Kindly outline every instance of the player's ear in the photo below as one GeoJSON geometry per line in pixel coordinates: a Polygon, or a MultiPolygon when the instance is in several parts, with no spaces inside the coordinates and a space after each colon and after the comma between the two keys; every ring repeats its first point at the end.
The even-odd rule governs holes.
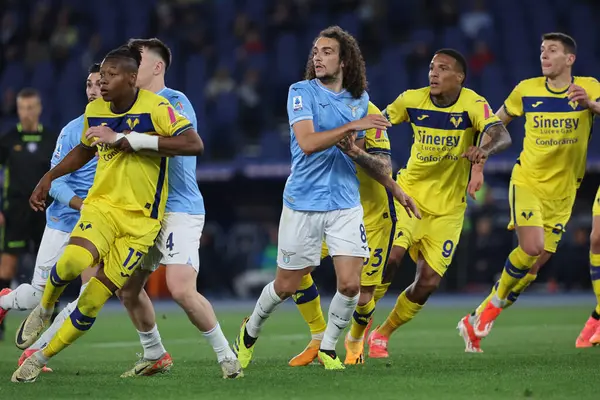
{"type": "Polygon", "coordinates": [[[134,87],[136,86],[137,79],[138,73],[136,72],[134,72],[130,74],[130,85],[134,87]]]}
{"type": "Polygon", "coordinates": [[[576,55],[571,53],[567,55],[567,64],[568,66],[572,66],[574,63],[576,59],[576,55]]]}
{"type": "Polygon", "coordinates": [[[154,71],[155,75],[160,75],[162,71],[163,73],[165,70],[165,63],[161,61],[158,61],[155,65],[154,71]]]}

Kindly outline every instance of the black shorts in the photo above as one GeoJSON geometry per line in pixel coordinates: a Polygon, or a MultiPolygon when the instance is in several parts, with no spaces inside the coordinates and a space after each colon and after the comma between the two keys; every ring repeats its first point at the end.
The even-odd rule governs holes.
{"type": "Polygon", "coordinates": [[[8,208],[2,211],[5,219],[5,225],[1,232],[0,249],[3,253],[18,255],[25,253],[31,250],[36,254],[45,228],[46,220],[46,216],[44,212],[37,212],[31,209],[27,199],[22,200],[10,200],[8,208]]]}

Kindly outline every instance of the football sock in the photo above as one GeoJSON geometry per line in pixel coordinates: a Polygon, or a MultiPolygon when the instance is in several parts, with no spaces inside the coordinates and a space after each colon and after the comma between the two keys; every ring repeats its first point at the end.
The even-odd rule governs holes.
{"type": "Polygon", "coordinates": [[[326,323],[321,306],[320,297],[317,287],[313,280],[311,274],[306,274],[302,279],[299,289],[292,297],[297,306],[297,307],[303,318],[309,326],[313,340],[322,340],[326,327],[326,323]]]}
{"type": "Polygon", "coordinates": [[[595,295],[597,300],[597,304],[595,310],[596,314],[600,314],[600,254],[595,254],[590,252],[590,273],[593,289],[595,295]]]}
{"type": "Polygon", "coordinates": [[[64,290],[67,284],[76,278],[87,268],[93,266],[93,256],[88,250],[80,246],[68,244],[63,254],[57,263],[52,269],[42,296],[41,305],[43,311],[44,317],[50,318],[56,302],[64,290]]]}
{"type": "Polygon", "coordinates": [[[246,339],[250,338],[255,340],[258,336],[263,325],[271,314],[277,307],[277,306],[283,302],[274,290],[274,282],[269,282],[264,288],[246,325],[246,332],[248,337],[244,337],[244,344],[247,346],[253,343],[249,343],[246,339]]]}
{"type": "Polygon", "coordinates": [[[388,316],[386,320],[377,330],[382,335],[389,338],[394,331],[404,324],[412,320],[423,307],[424,306],[411,301],[406,297],[406,290],[400,294],[394,307],[388,316]]]}
{"type": "Polygon", "coordinates": [[[76,308],[78,299],[77,299],[67,304],[61,311],[54,320],[48,329],[46,329],[33,345],[30,346],[30,349],[42,349],[47,345],[69,316],[76,308]]]}
{"type": "Polygon", "coordinates": [[[77,306],[47,345],[41,352],[44,358],[49,359],[57,354],[87,332],[93,325],[98,314],[106,302],[113,294],[101,281],[94,277],[92,277],[78,301],[77,306]]]}
{"type": "Polygon", "coordinates": [[[0,297],[0,307],[6,310],[10,310],[14,309],[19,310],[33,310],[40,302],[43,291],[43,289],[38,289],[29,284],[22,284],[7,295],[0,297]]]}
{"type": "MultiPolygon", "coordinates": [[[[524,292],[537,278],[537,274],[528,273],[521,279],[517,283],[509,294],[504,305],[504,309],[508,308],[516,302],[520,294],[524,292]]],[[[492,288],[491,292],[483,302],[476,308],[475,314],[478,315],[484,310],[488,303],[489,303],[496,293],[499,282],[499,280],[492,288]]]]}
{"type": "Polygon", "coordinates": [[[499,281],[496,294],[491,299],[492,303],[497,307],[502,307],[506,303],[505,301],[510,293],[520,280],[526,276],[530,269],[535,263],[538,257],[539,256],[531,256],[524,252],[518,245],[509,255],[507,259],[499,281]]]}
{"type": "Polygon", "coordinates": [[[361,341],[367,326],[372,317],[373,313],[375,309],[375,301],[372,297],[370,301],[363,305],[357,305],[352,317],[349,339],[352,341],[361,341]]]}
{"type": "Polygon", "coordinates": [[[335,351],[336,345],[340,335],[349,324],[359,299],[359,293],[352,297],[345,296],[338,291],[336,291],[329,308],[328,320],[323,339],[319,348],[324,351],[327,350],[335,351]]]}
{"type": "Polygon", "coordinates": [[[147,332],[143,332],[137,331],[144,351],[143,358],[147,360],[157,360],[163,356],[167,352],[162,343],[161,338],[156,323],[151,330],[147,332]]]}
{"type": "Polygon", "coordinates": [[[218,362],[224,361],[222,360],[227,359],[235,359],[236,357],[231,349],[225,336],[223,333],[219,323],[217,323],[214,328],[209,331],[203,333],[203,335],[207,340],[213,349],[217,357],[218,362]]]}
{"type": "Polygon", "coordinates": [[[388,290],[391,284],[391,282],[387,282],[389,283],[382,283],[376,287],[376,289],[374,295],[374,300],[376,304],[380,299],[384,297],[388,290]]]}

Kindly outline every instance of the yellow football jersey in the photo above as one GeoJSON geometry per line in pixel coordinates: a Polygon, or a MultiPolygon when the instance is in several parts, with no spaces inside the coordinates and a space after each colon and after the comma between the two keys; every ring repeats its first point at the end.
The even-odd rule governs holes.
{"type": "MultiPolygon", "coordinates": [[[[134,211],[142,211],[145,216],[157,219],[162,219],[168,194],[167,173],[168,157],[152,156],[135,153],[126,153],[102,144],[97,146],[99,159],[94,181],[84,204],[99,200],[117,208],[134,211]]],[[[93,140],[87,139],[85,135],[88,127],[106,125],[116,132],[134,132],[165,136],[175,136],[188,129],[192,128],[192,124],[184,117],[174,110],[166,98],[145,90],[139,90],[136,101],[127,112],[120,114],[112,113],[109,103],[100,98],[88,104],[85,111],[83,132],[81,141],[82,145],[89,148],[93,140]]]]}
{"type": "MultiPolygon", "coordinates": [[[[525,137],[523,143],[523,149],[513,171],[512,179],[515,183],[531,187],[537,195],[547,199],[556,199],[568,196],[576,190],[584,174],[588,144],[592,128],[594,115],[591,111],[568,99],[567,87],[559,91],[551,89],[543,76],[522,81],[513,89],[503,105],[507,114],[513,117],[525,116],[525,137]]],[[[587,77],[574,77],[574,83],[584,88],[592,99],[600,99],[600,84],[596,79],[587,77]]]]}
{"type": "MultiPolygon", "coordinates": [[[[369,227],[382,225],[380,224],[396,220],[396,216],[392,198],[384,187],[366,173],[361,167],[357,165],[357,175],[360,184],[359,189],[364,215],[364,224],[369,227]]],[[[366,131],[365,142],[365,150],[369,153],[381,153],[390,155],[390,142],[386,131],[382,131],[377,129],[371,129],[366,131]]],[[[373,103],[369,102],[368,109],[368,114],[381,114],[381,112],[373,103]]]]}
{"type": "Polygon", "coordinates": [[[456,102],[444,108],[435,106],[430,97],[430,87],[405,91],[391,104],[385,109],[385,114],[393,125],[410,121],[414,134],[414,139],[409,160],[405,168],[401,169],[398,174],[398,183],[416,202],[420,210],[433,215],[446,215],[466,207],[466,190],[470,177],[471,163],[460,156],[471,146],[477,145],[483,132],[493,125],[502,123],[492,111],[486,99],[469,89],[463,88],[456,102]]]}

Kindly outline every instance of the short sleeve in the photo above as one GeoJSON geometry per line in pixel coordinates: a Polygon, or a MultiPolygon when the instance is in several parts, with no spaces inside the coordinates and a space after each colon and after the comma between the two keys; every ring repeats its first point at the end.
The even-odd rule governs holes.
{"type": "Polygon", "coordinates": [[[61,131],[56,142],[56,144],[50,163],[51,168],[53,168],[71,151],[74,146],[71,142],[69,135],[69,132],[65,126],[61,131]]]}
{"type": "MultiPolygon", "coordinates": [[[[365,117],[369,114],[370,106],[369,96],[367,92],[364,92],[361,98],[362,102],[361,103],[361,113],[359,119],[361,119],[365,117]]],[[[357,134],[356,139],[363,139],[366,137],[366,133],[363,129],[363,131],[357,131],[356,134],[357,134]]]]}
{"type": "Polygon", "coordinates": [[[292,126],[296,123],[303,120],[313,120],[314,101],[313,96],[309,91],[302,87],[297,85],[292,85],[290,88],[288,93],[287,106],[289,125],[292,126]]]}
{"type": "Polygon", "coordinates": [[[176,136],[189,129],[193,128],[192,124],[188,119],[178,112],[176,112],[171,104],[166,101],[162,101],[152,109],[151,118],[157,134],[167,137],[176,136]]]}
{"type": "Polygon", "coordinates": [[[592,87],[590,91],[590,95],[589,95],[591,99],[597,102],[600,102],[600,81],[599,83],[597,79],[592,79],[591,85],[592,87]]]}
{"type": "Polygon", "coordinates": [[[516,86],[505,101],[503,106],[505,111],[509,116],[514,117],[518,117],[522,116],[524,112],[523,107],[522,94],[520,89],[521,83],[516,86]]]}
{"type": "Polygon", "coordinates": [[[88,139],[85,134],[89,128],[88,115],[88,109],[86,108],[84,115],[83,128],[81,134],[81,145],[85,148],[90,149],[94,146],[91,146],[92,142],[92,138],[88,139]]]}
{"type": "Polygon", "coordinates": [[[189,120],[189,121],[197,131],[197,119],[195,111],[191,103],[188,98],[182,97],[177,97],[169,100],[171,104],[175,110],[177,112],[189,120]]]}
{"type": "Polygon", "coordinates": [[[383,111],[383,115],[394,125],[409,121],[409,117],[406,102],[407,92],[403,92],[398,96],[394,102],[387,106],[385,110],[383,111]]]}
{"type": "Polygon", "coordinates": [[[469,116],[471,120],[473,127],[479,132],[483,133],[491,126],[502,123],[498,116],[495,115],[486,99],[482,97],[477,97],[469,107],[469,116]]]}
{"type": "MultiPolygon", "coordinates": [[[[391,155],[391,147],[388,135],[386,130],[374,129],[370,129],[366,131],[365,142],[365,149],[368,153],[375,154],[384,154],[391,155]]],[[[368,114],[381,114],[378,108],[373,105],[369,103],[368,114]]]]}

